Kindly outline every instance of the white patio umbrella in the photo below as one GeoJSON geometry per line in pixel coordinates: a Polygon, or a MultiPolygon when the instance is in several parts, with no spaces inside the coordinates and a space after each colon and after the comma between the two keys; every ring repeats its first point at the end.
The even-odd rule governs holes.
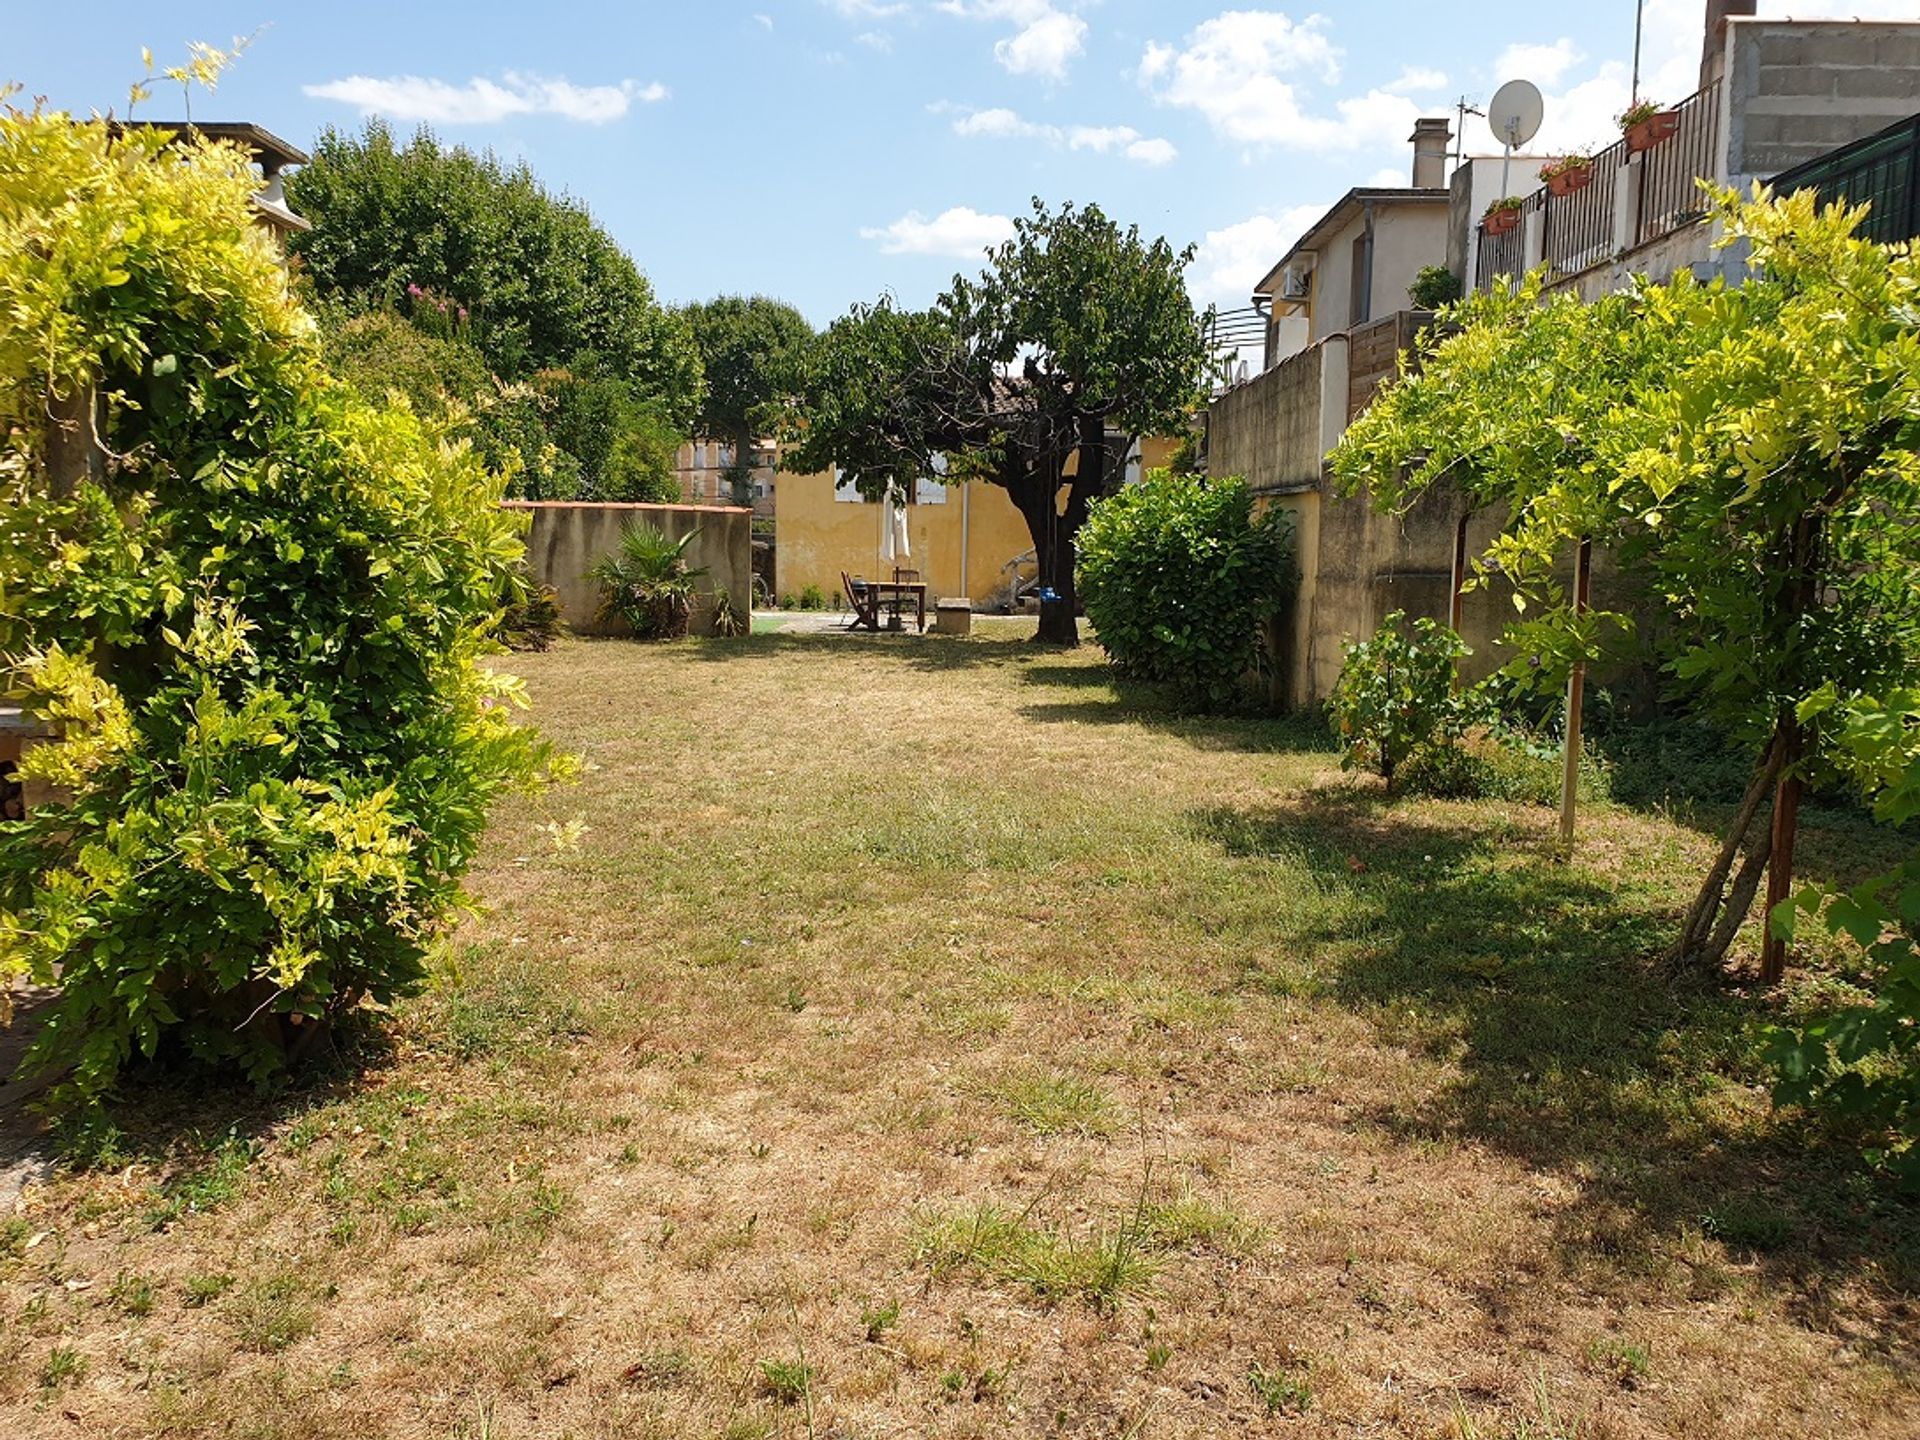
{"type": "Polygon", "coordinates": [[[911,558],[906,507],[897,497],[897,487],[890,483],[884,498],[883,526],[880,557],[891,565],[911,558]]]}

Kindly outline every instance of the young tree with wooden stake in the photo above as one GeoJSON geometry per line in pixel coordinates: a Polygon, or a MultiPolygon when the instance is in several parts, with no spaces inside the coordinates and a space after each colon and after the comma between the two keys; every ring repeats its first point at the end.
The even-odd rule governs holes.
{"type": "Polygon", "coordinates": [[[1541,296],[1541,280],[1467,302],[1451,317],[1461,327],[1358,419],[1335,456],[1336,473],[1383,504],[1400,506],[1443,477],[1458,481],[1477,503],[1505,505],[1507,522],[1484,559],[1514,585],[1517,604],[1542,608],[1510,629],[1515,674],[1558,675],[1598,654],[1600,611],[1577,616],[1554,580],[1554,560],[1583,535],[1607,546],[1664,618],[1655,644],[1678,697],[1754,756],[1753,777],[1677,936],[1671,958],[1680,967],[1716,966],[1726,955],[1771,861],[1777,894],[1789,892],[1796,786],[1825,772],[1832,754],[1816,697],[1874,695],[1911,680],[1920,666],[1920,332],[1915,332],[1920,269],[1914,257],[1856,237],[1859,212],[1818,211],[1811,195],[1743,200],[1727,191],[1715,203],[1724,243],[1749,246],[1752,272],[1738,288],[1681,277],[1583,304],[1570,295],[1541,296]]]}

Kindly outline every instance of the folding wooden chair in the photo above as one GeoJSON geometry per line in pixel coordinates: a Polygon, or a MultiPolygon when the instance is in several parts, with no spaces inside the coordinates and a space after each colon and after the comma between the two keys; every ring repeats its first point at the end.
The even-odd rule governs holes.
{"type": "Polygon", "coordinates": [[[877,632],[879,628],[879,595],[862,581],[857,581],[843,570],[842,575],[843,590],[853,615],[846,628],[850,629],[865,628],[877,632]]]}

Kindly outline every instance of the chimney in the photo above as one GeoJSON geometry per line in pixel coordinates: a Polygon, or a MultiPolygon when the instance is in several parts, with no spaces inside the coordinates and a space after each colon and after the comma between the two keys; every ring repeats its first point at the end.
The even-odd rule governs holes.
{"type": "Polygon", "coordinates": [[[1728,20],[1735,17],[1753,17],[1756,13],[1756,0],[1706,0],[1702,56],[1699,77],[1700,88],[1704,89],[1722,76],[1725,54],[1725,39],[1728,20]]]}
{"type": "Polygon", "coordinates": [[[1439,189],[1447,184],[1448,145],[1451,137],[1450,122],[1445,118],[1419,118],[1410,139],[1414,147],[1412,182],[1414,188],[1439,189]]]}

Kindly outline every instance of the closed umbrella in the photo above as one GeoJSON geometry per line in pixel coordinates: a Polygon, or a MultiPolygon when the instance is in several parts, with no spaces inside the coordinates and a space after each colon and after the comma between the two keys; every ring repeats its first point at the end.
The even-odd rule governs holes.
{"type": "Polygon", "coordinates": [[[890,483],[884,499],[883,529],[881,551],[882,559],[892,564],[911,558],[906,508],[897,498],[897,489],[890,483]]]}

